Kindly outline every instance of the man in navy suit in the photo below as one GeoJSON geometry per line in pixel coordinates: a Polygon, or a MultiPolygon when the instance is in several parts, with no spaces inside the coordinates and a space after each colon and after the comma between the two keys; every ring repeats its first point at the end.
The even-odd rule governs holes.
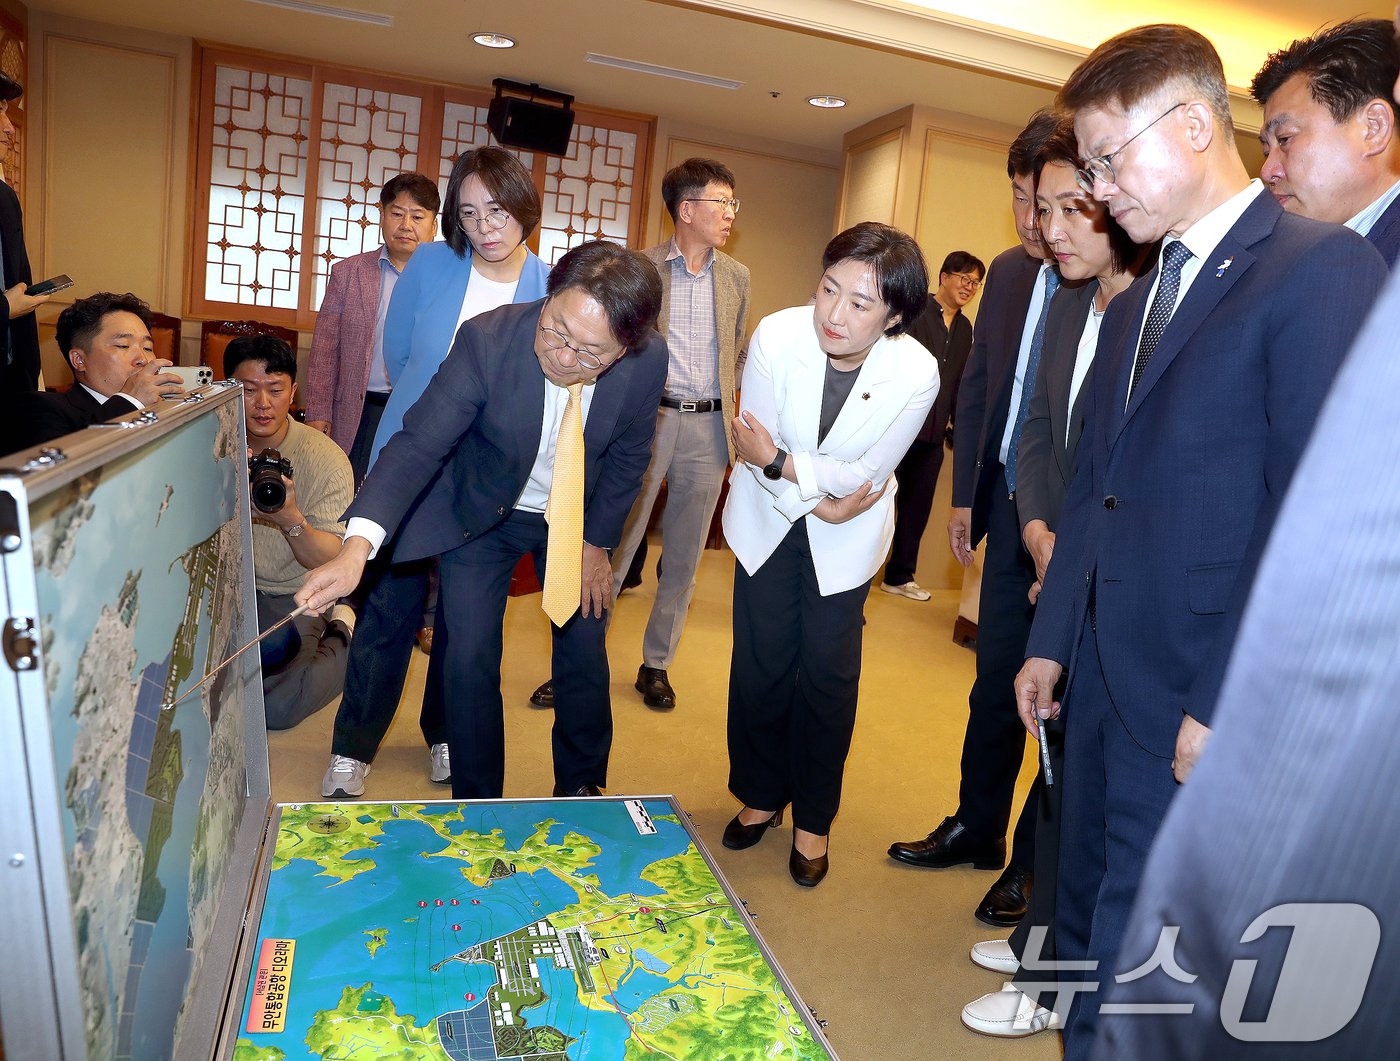
{"type": "Polygon", "coordinates": [[[1184,26],[1150,26],[1128,31],[1100,45],[1068,79],[1058,100],[1073,116],[1086,184],[1138,244],[1164,238],[1159,265],[1111,303],[1103,323],[1078,461],[1016,690],[1021,719],[1033,733],[1036,715],[1055,718],[1054,685],[1068,666],[1063,811],[1055,930],[1058,961],[1097,964],[1097,971],[1060,971],[1075,995],[1052,1006],[1066,1017],[1066,1058],[1087,1058],[1098,1015],[1097,986],[1112,969],[1149,848],[1176,789],[1173,768],[1186,772],[1207,740],[1214,697],[1202,697],[1195,685],[1229,649],[1229,632],[1248,591],[1247,579],[1336,370],[1384,279],[1381,256],[1353,231],[1288,215],[1258,181],[1249,180],[1235,146],[1223,68],[1209,40],[1184,26]]]}
{"type": "Polygon", "coordinates": [[[76,379],[67,391],[26,391],[11,395],[12,411],[5,429],[7,439],[3,453],[32,447],[183,394],[180,377],[164,371],[172,362],[154,357],[149,327],[151,316],[148,304],[131,294],[98,293],[75,302],[61,313],[56,324],[56,339],[76,379]]]}
{"type": "Polygon", "coordinates": [[[1266,159],[1259,175],[1287,211],[1311,218],[1343,224],[1368,238],[1392,267],[1400,253],[1400,114],[1391,91],[1400,73],[1400,51],[1392,22],[1380,19],[1359,19],[1341,23],[1272,54],[1254,78],[1250,89],[1265,111],[1260,136],[1266,159]]]}
{"type": "MultiPolygon", "coordinates": [[[[1022,243],[999,254],[991,263],[974,330],[973,347],[959,386],[954,427],[954,461],[949,541],[955,558],[966,568],[983,536],[987,541],[979,597],[975,682],[969,696],[969,715],[963,743],[958,809],[924,838],[893,843],[888,856],[906,864],[934,869],[968,863],[979,869],[1001,869],[1006,859],[1006,837],[1017,779],[1026,750],[1025,737],[1016,719],[1012,682],[1023,658],[1033,609],[1027,594],[1037,578],[1034,564],[1022,545],[1014,495],[1014,452],[1034,385],[1033,351],[1059,277],[1040,235],[1034,196],[1034,159],[1058,121],[1052,113],[1036,113],[1007,153],[1014,219],[1022,243]]],[[[1036,794],[1032,789],[1016,825],[1011,862],[979,903],[974,915],[990,925],[1011,926],[1023,917],[1032,885],[1036,794]]]]}
{"type": "Polygon", "coordinates": [[[584,453],[581,609],[553,631],[553,681],[557,696],[553,741],[556,795],[597,795],[605,783],[612,731],[604,612],[613,599],[609,551],[617,544],[648,462],[668,357],[664,341],[654,329],[663,295],[656,268],[640,255],[601,240],[574,248],[550,272],[545,300],[500,308],[465,322],[431,385],[405,417],[404,426],[384,447],[349,511],[344,545],[336,558],[308,575],[297,602],[323,608],[354,587],[371,555],[397,530],[395,560],[441,555],[441,596],[448,646],[446,684],[457,695],[447,709],[454,798],[500,798],[504,789],[504,735],[500,679],[503,619],[511,574],[520,556],[531,554],[544,585],[548,531],[544,515],[550,496],[556,448],[572,384],[581,384],[584,453]],[[443,464],[450,466],[402,529],[402,518],[443,464]]]}

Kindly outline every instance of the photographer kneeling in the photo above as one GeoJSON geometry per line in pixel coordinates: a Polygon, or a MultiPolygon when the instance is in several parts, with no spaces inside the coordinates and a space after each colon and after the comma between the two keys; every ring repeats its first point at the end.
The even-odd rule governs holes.
{"type": "MultiPolygon", "coordinates": [[[[301,588],[305,572],[333,558],[340,548],[345,525],[337,520],[353,499],[353,474],[347,456],[330,438],[289,418],[296,389],[296,358],[288,343],[269,335],[235,338],[225,349],[225,372],[243,385],[245,420],[249,446],[253,549],[259,630],[263,632],[296,609],[293,595],[301,588]]],[[[289,729],[336,698],[342,690],[354,615],[349,608],[337,604],[328,616],[301,615],[261,645],[266,718],[268,729],[289,729]]]]}

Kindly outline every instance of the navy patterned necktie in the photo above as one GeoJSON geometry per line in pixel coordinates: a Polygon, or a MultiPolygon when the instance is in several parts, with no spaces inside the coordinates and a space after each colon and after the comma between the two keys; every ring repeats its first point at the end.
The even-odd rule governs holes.
{"type": "Polygon", "coordinates": [[[1130,399],[1175,309],[1182,268],[1194,255],[1180,240],[1167,245],[1163,254],[1163,261],[1158,288],[1146,320],[1139,344],[1128,394],[1130,399]]]}
{"type": "Polygon", "coordinates": [[[1014,494],[1016,486],[1016,474],[1019,440],[1028,412],[1030,400],[1033,393],[1042,351],[1049,308],[1060,281],[1059,273],[1052,266],[1044,271],[1044,298],[1029,350],[1016,417],[1011,436],[1004,470],[1008,493],[1014,494]]]}

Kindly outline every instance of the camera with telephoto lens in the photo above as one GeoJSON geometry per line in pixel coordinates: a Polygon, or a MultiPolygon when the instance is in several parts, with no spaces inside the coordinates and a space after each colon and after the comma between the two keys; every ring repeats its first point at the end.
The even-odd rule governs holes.
{"type": "Polygon", "coordinates": [[[281,477],[293,478],[291,461],[281,456],[278,450],[269,448],[262,451],[249,459],[250,493],[254,506],[263,513],[275,513],[282,508],[286,500],[286,486],[281,477]]]}

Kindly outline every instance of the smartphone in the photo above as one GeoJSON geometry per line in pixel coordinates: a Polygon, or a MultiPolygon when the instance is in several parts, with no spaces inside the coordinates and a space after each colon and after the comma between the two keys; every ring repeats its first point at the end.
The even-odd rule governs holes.
{"type": "Polygon", "coordinates": [[[213,370],[208,366],[171,366],[162,370],[162,372],[175,374],[181,377],[182,383],[185,390],[192,390],[208,386],[213,383],[213,370]]]}
{"type": "Polygon", "coordinates": [[[74,281],[65,273],[52,278],[41,281],[28,287],[25,292],[30,295],[46,295],[73,286],[74,281]]]}

